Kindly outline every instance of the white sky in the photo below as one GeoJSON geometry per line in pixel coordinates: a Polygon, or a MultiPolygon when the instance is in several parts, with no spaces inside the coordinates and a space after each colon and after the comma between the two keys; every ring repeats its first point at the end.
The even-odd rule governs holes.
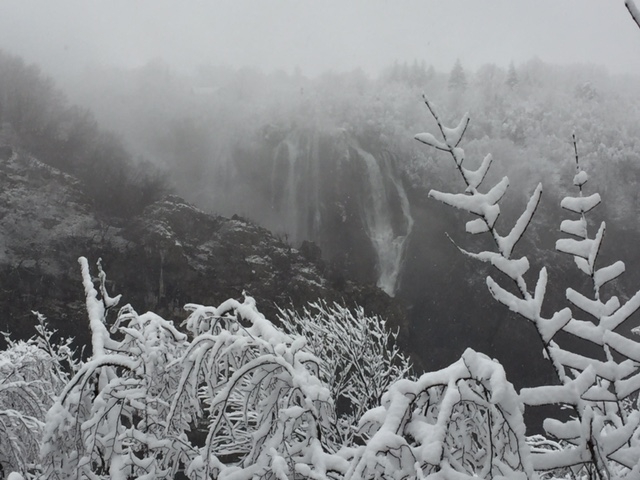
{"type": "Polygon", "coordinates": [[[489,61],[505,67],[512,60],[517,64],[535,56],[550,63],[592,63],[606,66],[611,73],[640,73],[640,31],[630,18],[621,0],[188,0],[0,0],[0,48],[41,65],[45,71],[56,76],[69,74],[90,65],[138,66],[158,57],[178,69],[188,69],[205,64],[249,65],[269,70],[280,68],[290,71],[297,65],[308,75],[329,69],[340,71],[361,67],[372,73],[396,60],[403,61],[423,60],[441,70],[449,70],[458,57],[466,68],[475,68],[489,61]]]}

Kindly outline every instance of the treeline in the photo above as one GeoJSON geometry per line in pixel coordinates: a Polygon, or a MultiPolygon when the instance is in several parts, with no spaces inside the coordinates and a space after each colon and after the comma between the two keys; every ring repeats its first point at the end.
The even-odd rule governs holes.
{"type": "Polygon", "coordinates": [[[601,68],[588,65],[553,65],[535,59],[503,68],[489,63],[473,71],[458,61],[450,71],[438,71],[426,62],[396,63],[374,77],[358,69],[348,72],[330,72],[311,78],[298,71],[265,73],[251,68],[204,67],[190,74],[179,74],[158,60],[133,70],[101,69],[87,72],[69,89],[76,102],[90,106],[102,123],[118,132],[135,151],[149,155],[168,168],[181,194],[198,201],[193,192],[211,192],[217,169],[233,162],[234,148],[267,136],[302,129],[341,131],[357,137],[359,141],[374,142],[405,159],[402,166],[416,187],[433,176],[445,184],[452,175],[445,160],[437,153],[425,153],[414,143],[413,134],[424,128],[425,117],[420,100],[423,92],[447,112],[449,122],[468,110],[473,121],[468,134],[470,154],[493,152],[513,180],[530,176],[547,179],[548,191],[564,194],[564,176],[573,174],[564,161],[572,152],[570,137],[575,130],[584,162],[599,180],[599,190],[615,196],[609,204],[622,206],[622,210],[606,212],[618,220],[633,212],[639,200],[636,177],[640,177],[640,143],[634,140],[635,127],[640,123],[640,99],[633,78],[611,75],[601,68]]]}
{"type": "Polygon", "coordinates": [[[166,177],[155,165],[141,158],[134,158],[117,135],[106,131],[99,127],[94,115],[87,109],[70,105],[65,96],[49,77],[43,75],[37,66],[26,64],[22,59],[0,50],[0,109],[1,141],[24,150],[46,163],[78,178],[99,211],[105,214],[127,217],[139,213],[144,207],[164,194],[168,189],[166,177]]]}

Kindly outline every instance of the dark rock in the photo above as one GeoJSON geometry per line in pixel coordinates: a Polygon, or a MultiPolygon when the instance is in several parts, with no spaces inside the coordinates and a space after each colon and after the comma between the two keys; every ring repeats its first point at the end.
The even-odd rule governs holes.
{"type": "Polygon", "coordinates": [[[151,310],[178,323],[186,316],[182,306],[187,303],[216,305],[230,297],[241,298],[244,292],[256,299],[258,307],[269,319],[276,320],[279,307],[298,308],[319,298],[352,306],[361,305],[368,314],[377,314],[388,319],[390,325],[408,331],[402,306],[373,285],[362,285],[345,278],[340,284],[325,279],[319,248],[311,243],[304,244],[300,251],[274,237],[269,231],[237,216],[231,219],[207,214],[175,196],[169,196],[147,207],[142,214],[130,219],[98,217],[76,180],[20,152],[0,165],[0,329],[23,338],[32,335],[33,309],[43,313],[64,336],[75,336],[79,345],[89,344],[83,292],[77,258],[85,255],[93,265],[101,256],[112,295],[123,294],[123,301],[141,312],[151,310]]]}

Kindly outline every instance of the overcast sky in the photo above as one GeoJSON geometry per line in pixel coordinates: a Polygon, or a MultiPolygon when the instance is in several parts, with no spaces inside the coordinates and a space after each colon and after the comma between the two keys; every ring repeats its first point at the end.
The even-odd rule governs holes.
{"type": "Polygon", "coordinates": [[[45,71],[56,76],[94,65],[138,66],[152,59],[162,59],[176,68],[188,70],[203,64],[252,65],[268,71],[279,68],[290,71],[297,65],[310,76],[326,69],[341,71],[361,67],[372,73],[396,60],[403,61],[423,60],[439,69],[449,70],[458,57],[468,69],[490,62],[503,66],[526,61],[534,56],[551,63],[592,63],[606,66],[611,73],[640,73],[640,32],[626,11],[623,0],[218,0],[0,0],[0,48],[41,65],[45,71]]]}

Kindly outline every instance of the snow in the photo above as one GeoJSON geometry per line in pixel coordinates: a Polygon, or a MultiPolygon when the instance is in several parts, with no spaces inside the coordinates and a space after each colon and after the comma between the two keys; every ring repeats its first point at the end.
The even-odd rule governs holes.
{"type": "Polygon", "coordinates": [[[591,239],[574,240],[576,239],[558,239],[555,246],[556,250],[565,253],[586,259],[587,259],[591,256],[595,241],[591,239]]]}
{"type": "Polygon", "coordinates": [[[573,183],[575,186],[582,187],[588,180],[588,175],[585,171],[581,171],[574,176],[573,183]]]}
{"type": "Polygon", "coordinates": [[[468,112],[463,115],[463,116],[455,128],[449,128],[442,125],[442,132],[445,138],[447,145],[453,147],[457,147],[461,140],[468,125],[470,120],[468,112]]]}
{"type": "Polygon", "coordinates": [[[477,260],[489,263],[514,280],[516,280],[527,272],[529,268],[529,260],[525,257],[515,260],[506,258],[498,253],[485,251],[478,253],[474,253],[461,249],[460,249],[464,254],[477,260]]]}
{"type": "Polygon", "coordinates": [[[624,336],[612,331],[605,331],[602,336],[603,343],[604,343],[629,359],[636,362],[640,362],[640,344],[633,340],[629,339],[624,336]]]}
{"type": "Polygon", "coordinates": [[[585,259],[581,257],[574,256],[574,262],[579,270],[586,274],[587,275],[591,275],[591,268],[588,261],[585,259]]]}
{"type": "Polygon", "coordinates": [[[547,385],[536,387],[521,389],[519,396],[521,401],[526,405],[535,406],[557,404],[576,405],[581,395],[589,389],[594,382],[597,374],[593,368],[589,367],[574,379],[569,381],[563,385],[547,385]]]}
{"type": "Polygon", "coordinates": [[[458,194],[444,193],[434,190],[429,191],[429,196],[441,202],[456,208],[461,209],[480,216],[485,220],[489,227],[493,227],[500,213],[500,209],[497,204],[506,192],[509,185],[509,179],[505,177],[486,194],[481,194],[476,192],[472,194],[458,194]]]}
{"type": "Polygon", "coordinates": [[[583,218],[576,220],[563,220],[561,223],[560,230],[565,233],[579,237],[583,239],[587,238],[587,221],[583,218]]]}
{"type": "Polygon", "coordinates": [[[491,154],[487,154],[484,158],[480,166],[477,170],[473,171],[467,169],[463,167],[462,170],[464,176],[468,184],[467,192],[471,192],[478,188],[484,179],[491,165],[493,158],[491,154]]]}
{"type": "Polygon", "coordinates": [[[542,185],[540,182],[531,196],[523,213],[518,219],[509,234],[505,237],[498,236],[497,240],[500,251],[505,258],[509,258],[515,245],[520,239],[524,233],[532,218],[539,203],[542,192],[542,185]]]}
{"type": "Polygon", "coordinates": [[[593,300],[586,297],[580,293],[570,288],[566,289],[566,297],[571,303],[585,312],[593,316],[594,318],[599,319],[604,316],[611,315],[614,311],[618,309],[620,305],[617,297],[613,297],[605,304],[598,300],[593,300]]]}
{"type": "Polygon", "coordinates": [[[622,380],[617,383],[617,388],[619,395],[626,397],[639,391],[640,389],[640,373],[639,373],[629,378],[622,380]]]}
{"type": "MultiPolygon", "coordinates": [[[[585,372],[589,367],[593,369],[597,375],[610,381],[614,381],[617,379],[618,371],[618,364],[612,361],[603,362],[595,359],[559,348],[556,348],[554,352],[555,359],[560,362],[567,368],[574,369],[585,372]]],[[[580,392],[581,394],[585,392],[580,392]]]]}
{"type": "Polygon", "coordinates": [[[488,275],[486,282],[490,292],[494,298],[512,311],[521,315],[528,320],[537,322],[540,317],[540,312],[546,289],[547,279],[546,268],[543,267],[540,271],[534,295],[535,296],[523,299],[507,291],[498,284],[488,275]]]}
{"type": "Polygon", "coordinates": [[[564,422],[554,419],[546,419],[544,422],[544,427],[546,432],[554,437],[564,439],[575,439],[580,437],[581,433],[581,426],[579,421],[574,419],[564,422]]]}
{"type": "Polygon", "coordinates": [[[257,255],[250,255],[252,256],[245,257],[245,261],[252,264],[265,266],[270,264],[270,262],[265,258],[261,256],[257,255]]]}
{"type": "Polygon", "coordinates": [[[594,286],[596,290],[599,290],[602,286],[608,282],[613,280],[622,274],[625,270],[625,265],[623,261],[618,261],[613,264],[608,266],[597,270],[594,274],[594,286]]]}
{"type": "Polygon", "coordinates": [[[414,138],[422,143],[432,147],[440,150],[449,151],[449,147],[445,143],[438,140],[430,133],[419,133],[421,134],[416,134],[414,138]]]}
{"type": "Polygon", "coordinates": [[[562,199],[561,203],[561,207],[570,211],[577,213],[583,214],[588,212],[594,208],[601,202],[601,197],[597,192],[591,195],[586,197],[566,197],[562,199]]]}
{"type": "Polygon", "coordinates": [[[572,320],[572,314],[570,308],[565,308],[553,314],[552,318],[547,320],[541,319],[537,322],[537,327],[544,343],[547,344],[552,340],[556,333],[566,327],[572,320]]]}
{"type": "Polygon", "coordinates": [[[613,314],[602,319],[601,324],[605,329],[613,331],[614,330],[640,308],[640,291],[638,291],[622,306],[613,314]]]}
{"type": "MultiPolygon", "coordinates": [[[[618,450],[628,442],[633,435],[635,430],[640,426],[640,416],[638,411],[634,411],[631,415],[628,416],[626,424],[620,427],[610,431],[603,435],[603,442],[601,442],[605,450],[605,454],[608,455],[618,450]]],[[[637,459],[627,464],[628,468],[631,468],[637,463],[637,459]]]]}
{"type": "Polygon", "coordinates": [[[94,287],[89,270],[88,261],[84,256],[77,259],[81,266],[83,284],[85,291],[87,312],[89,317],[90,327],[92,334],[92,346],[94,358],[102,356],[105,352],[104,345],[109,338],[109,334],[104,323],[104,315],[105,313],[103,304],[97,298],[98,294],[94,287]]]}
{"type": "Polygon", "coordinates": [[[467,222],[465,226],[467,233],[474,234],[478,234],[488,232],[489,228],[483,218],[478,218],[467,222]]]}
{"type": "MultiPolygon", "coordinates": [[[[473,448],[468,454],[470,460],[484,466],[496,463],[506,467],[501,461],[510,455],[520,458],[523,478],[529,478],[524,472],[533,477],[533,469],[524,437],[525,430],[520,403],[513,387],[507,380],[503,369],[498,363],[468,348],[459,361],[439,371],[426,373],[415,381],[402,380],[391,386],[382,399],[382,407],[368,411],[362,422],[374,428],[370,440],[361,449],[346,477],[352,479],[374,477],[392,467],[391,478],[411,476],[416,475],[418,479],[423,475],[422,468],[435,465],[441,473],[447,471],[447,478],[470,478],[451,466],[454,459],[451,455],[448,440],[452,434],[447,431],[457,422],[453,419],[461,413],[460,406],[465,402],[476,404],[491,416],[486,421],[497,424],[495,436],[482,434],[476,439],[483,444],[478,448],[477,457],[472,460],[473,448]],[[499,427],[502,423],[518,441],[513,442],[513,437],[502,439],[499,427]],[[478,384],[482,385],[486,398],[473,387],[478,384]],[[496,456],[487,452],[503,452],[496,456]],[[431,407],[423,411],[425,403],[431,407]]],[[[519,478],[515,474],[509,478],[519,478]]]]}

